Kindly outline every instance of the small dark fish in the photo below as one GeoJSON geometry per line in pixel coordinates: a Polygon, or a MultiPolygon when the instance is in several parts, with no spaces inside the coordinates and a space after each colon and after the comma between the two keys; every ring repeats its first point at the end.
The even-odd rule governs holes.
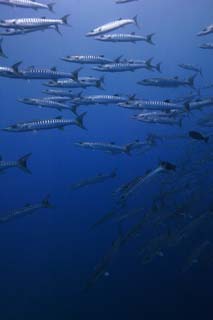
{"type": "Polygon", "coordinates": [[[189,137],[190,137],[195,140],[201,140],[206,142],[207,144],[209,140],[209,137],[204,137],[200,132],[194,131],[189,131],[189,137]]]}

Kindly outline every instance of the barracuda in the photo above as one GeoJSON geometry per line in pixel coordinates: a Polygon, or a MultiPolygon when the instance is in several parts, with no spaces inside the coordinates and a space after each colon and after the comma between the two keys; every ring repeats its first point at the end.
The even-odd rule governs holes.
{"type": "Polygon", "coordinates": [[[41,202],[33,205],[29,204],[26,204],[23,208],[10,212],[6,215],[2,217],[0,217],[0,223],[6,223],[9,221],[22,216],[29,215],[40,209],[45,208],[50,208],[54,207],[50,204],[49,199],[49,194],[48,196],[44,198],[41,202]]]}
{"type": "Polygon", "coordinates": [[[48,87],[65,88],[81,88],[94,87],[102,89],[102,85],[104,82],[104,77],[99,78],[89,77],[78,77],[78,79],[76,80],[70,79],[66,80],[52,81],[47,82],[49,83],[44,83],[44,85],[48,87]]]}
{"type": "Polygon", "coordinates": [[[42,93],[44,93],[48,95],[51,95],[57,97],[67,97],[71,99],[71,98],[80,97],[82,93],[81,92],[77,94],[73,93],[73,91],[71,90],[65,91],[67,90],[62,90],[46,89],[48,90],[43,90],[42,93]]]}
{"type": "Polygon", "coordinates": [[[196,35],[198,36],[203,36],[213,33],[213,24],[211,25],[210,25],[206,27],[200,32],[196,35]]]}
{"type": "Polygon", "coordinates": [[[131,2],[140,1],[138,0],[116,0],[115,3],[118,4],[122,4],[131,2]]]}
{"type": "Polygon", "coordinates": [[[73,190],[81,188],[89,185],[93,185],[95,184],[104,182],[109,179],[114,178],[118,175],[117,174],[116,170],[113,170],[111,173],[107,174],[99,174],[94,177],[89,178],[81,181],[78,183],[71,186],[71,187],[73,190]]]}
{"type": "Polygon", "coordinates": [[[19,62],[10,67],[6,67],[0,66],[0,77],[15,78],[21,78],[23,75],[21,71],[19,70],[19,66],[20,66],[22,62],[19,62]]]}
{"type": "Polygon", "coordinates": [[[35,32],[41,31],[52,30],[56,31],[60,34],[61,34],[59,30],[53,26],[50,26],[46,27],[36,27],[28,29],[22,29],[8,28],[3,31],[0,32],[0,36],[10,36],[23,35],[35,32]]]}
{"type": "Polygon", "coordinates": [[[57,117],[53,119],[40,120],[36,120],[27,122],[21,122],[10,126],[1,130],[11,132],[25,132],[32,131],[34,132],[44,130],[54,129],[58,129],[63,130],[65,126],[75,125],[83,129],[85,129],[83,122],[84,117],[86,114],[86,112],[73,119],[64,119],[61,117],[57,117]]]}
{"type": "Polygon", "coordinates": [[[107,64],[95,67],[93,67],[93,70],[108,72],[123,72],[130,71],[132,72],[136,70],[144,68],[144,65],[143,65],[139,63],[119,62],[121,63],[115,63],[107,64]]]}
{"type": "Polygon", "coordinates": [[[193,65],[189,64],[179,64],[178,66],[183,69],[196,72],[200,73],[201,76],[202,74],[202,69],[193,65]]]}
{"type": "Polygon", "coordinates": [[[122,27],[130,24],[134,24],[137,26],[138,26],[137,17],[136,15],[133,19],[123,19],[121,18],[117,20],[113,21],[98,27],[94,29],[90,32],[85,35],[88,36],[96,36],[107,33],[114,30],[118,29],[122,27]]]}
{"type": "Polygon", "coordinates": [[[58,70],[54,67],[50,69],[43,68],[39,68],[32,66],[30,67],[21,71],[23,80],[24,79],[31,80],[35,79],[40,80],[47,80],[52,79],[50,80],[67,79],[72,78],[72,73],[69,73],[57,71],[58,70]]]}
{"type": "Polygon", "coordinates": [[[204,49],[213,49],[213,43],[205,43],[199,46],[201,47],[199,48],[204,49]]]}
{"type": "Polygon", "coordinates": [[[18,101],[25,104],[30,105],[41,107],[49,108],[53,109],[57,109],[58,111],[67,110],[72,112],[72,108],[67,105],[57,101],[51,99],[45,98],[47,99],[28,98],[23,98],[25,99],[18,99],[18,101]]]}
{"type": "Polygon", "coordinates": [[[124,153],[128,155],[131,155],[131,149],[132,143],[123,146],[117,145],[116,144],[112,142],[113,143],[92,142],[78,142],[80,143],[75,143],[76,146],[87,149],[95,150],[99,150],[104,152],[109,153],[113,155],[124,153]]]}
{"type": "Polygon", "coordinates": [[[187,103],[180,104],[182,103],[174,103],[165,101],[151,100],[137,100],[135,101],[128,101],[121,103],[118,104],[118,106],[128,109],[137,110],[162,110],[168,111],[178,109],[176,110],[188,111],[190,108],[190,104],[186,102],[187,103]]]}
{"type": "Polygon", "coordinates": [[[82,64],[103,64],[112,63],[117,60],[121,58],[120,57],[114,60],[105,58],[105,56],[103,55],[96,55],[98,56],[92,55],[83,55],[79,56],[75,55],[77,56],[67,56],[62,58],[63,61],[75,63],[82,64]]]}
{"type": "Polygon", "coordinates": [[[52,12],[53,12],[53,7],[55,4],[56,3],[44,4],[31,0],[0,0],[0,4],[2,4],[13,7],[17,7],[33,9],[35,10],[40,9],[47,9],[52,12]]]}
{"type": "Polygon", "coordinates": [[[69,15],[66,15],[60,19],[50,19],[45,17],[39,18],[29,18],[11,19],[1,20],[0,23],[0,27],[6,28],[21,29],[29,29],[37,27],[44,27],[55,26],[57,29],[59,25],[68,25],[68,19],[69,15]]]}
{"type": "Polygon", "coordinates": [[[183,79],[183,80],[178,77],[170,78],[155,78],[145,79],[136,83],[145,86],[153,86],[167,88],[165,87],[174,88],[182,86],[188,86],[194,88],[194,80],[196,76],[197,75],[192,75],[194,76],[187,78],[189,79],[183,79]]]}
{"type": "Polygon", "coordinates": [[[135,43],[141,41],[146,42],[150,44],[154,45],[152,39],[155,34],[153,33],[146,36],[143,36],[135,34],[135,32],[133,32],[129,34],[110,34],[102,35],[95,37],[95,39],[100,41],[107,42],[128,42],[135,43]]]}
{"type": "Polygon", "coordinates": [[[27,162],[31,155],[31,153],[28,154],[20,158],[19,160],[15,161],[4,161],[0,155],[0,174],[6,172],[4,171],[13,168],[18,168],[23,171],[27,173],[31,174],[31,172],[28,168],[27,166],[27,162]]]}

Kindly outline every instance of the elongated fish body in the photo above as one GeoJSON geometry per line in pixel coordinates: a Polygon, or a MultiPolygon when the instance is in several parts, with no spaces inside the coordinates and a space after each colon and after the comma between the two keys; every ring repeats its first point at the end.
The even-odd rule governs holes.
{"type": "Polygon", "coordinates": [[[201,74],[202,74],[202,72],[201,68],[199,68],[193,65],[189,64],[179,64],[178,66],[183,69],[191,71],[197,72],[201,74]]]}
{"type": "Polygon", "coordinates": [[[6,170],[13,168],[18,168],[23,171],[27,173],[31,173],[27,166],[27,162],[31,155],[31,153],[20,158],[19,160],[15,161],[4,161],[0,155],[0,173],[4,172],[6,170]]]}
{"type": "Polygon", "coordinates": [[[199,46],[201,47],[199,48],[204,49],[213,49],[213,43],[205,43],[199,46]]]}
{"type": "Polygon", "coordinates": [[[114,178],[117,176],[116,171],[114,171],[109,174],[99,174],[94,177],[83,180],[76,184],[72,186],[72,189],[78,189],[89,185],[93,185],[98,183],[102,183],[109,179],[114,178]]]}
{"type": "Polygon", "coordinates": [[[44,101],[42,100],[47,100],[60,103],[65,103],[70,101],[71,99],[70,97],[62,96],[49,96],[45,97],[41,100],[44,101]]]}
{"type": "Polygon", "coordinates": [[[184,107],[183,106],[183,105],[176,103],[168,102],[164,101],[152,100],[138,100],[134,101],[129,101],[117,104],[119,105],[119,106],[127,109],[144,110],[162,110],[168,111],[176,109],[179,110],[184,107]]]}
{"type": "Polygon", "coordinates": [[[83,55],[79,56],[67,56],[61,59],[68,62],[69,62],[81,64],[105,64],[112,63],[113,61],[112,59],[108,59],[104,57],[104,55],[95,56],[93,55],[83,55]]]}
{"type": "Polygon", "coordinates": [[[87,36],[96,36],[107,33],[125,26],[131,24],[133,24],[138,25],[137,20],[137,16],[136,16],[132,19],[123,19],[121,18],[115,21],[111,22],[108,23],[98,27],[94,29],[90,32],[85,35],[87,36]]]}
{"type": "Polygon", "coordinates": [[[115,3],[117,4],[121,4],[133,2],[137,1],[139,0],[116,0],[115,3]]]}
{"type": "Polygon", "coordinates": [[[38,27],[27,29],[22,29],[8,28],[3,31],[0,32],[0,36],[9,36],[24,35],[30,33],[41,31],[52,30],[56,30],[55,27],[51,26],[47,26],[49,27],[38,27]]]}
{"type": "MultiPolygon", "coordinates": [[[[126,97],[121,96],[117,95],[94,95],[90,96],[84,96],[80,98],[79,99],[79,104],[113,104],[111,103],[115,104],[123,102],[128,100],[128,98],[126,97]]],[[[75,100],[74,101],[75,103],[75,100]]]]}
{"type": "Polygon", "coordinates": [[[52,206],[49,201],[49,196],[45,198],[44,198],[42,202],[36,204],[30,205],[32,204],[27,204],[22,208],[13,211],[8,213],[7,215],[0,217],[0,223],[6,223],[9,221],[22,216],[29,215],[43,208],[52,208],[52,206]]]}
{"type": "Polygon", "coordinates": [[[26,98],[22,99],[18,99],[18,101],[28,105],[38,106],[40,107],[44,107],[52,109],[56,109],[60,111],[65,110],[71,111],[71,108],[65,104],[62,103],[51,99],[45,99],[29,98],[26,98]]]}
{"type": "Polygon", "coordinates": [[[63,97],[71,99],[77,97],[79,97],[81,94],[82,93],[78,94],[73,93],[73,91],[71,90],[62,90],[46,89],[48,90],[43,90],[42,93],[44,93],[48,95],[51,95],[57,98],[58,97],[63,97]]]}
{"type": "Polygon", "coordinates": [[[210,107],[212,106],[213,108],[213,98],[211,97],[209,98],[199,99],[189,103],[189,110],[199,110],[206,107],[210,106],[210,107]]]}
{"type": "Polygon", "coordinates": [[[130,151],[131,144],[123,146],[117,145],[113,143],[108,143],[90,142],[80,142],[75,144],[75,145],[80,147],[82,148],[94,150],[99,150],[108,153],[112,154],[112,155],[124,153],[129,155],[131,150],[130,151]]]}
{"type": "Polygon", "coordinates": [[[47,10],[53,11],[53,9],[54,3],[48,4],[43,4],[32,0],[0,0],[0,4],[9,5],[7,6],[16,7],[27,8],[36,10],[39,9],[49,9],[47,10]]]}
{"type": "Polygon", "coordinates": [[[179,87],[184,86],[194,87],[194,83],[195,75],[194,76],[189,78],[185,80],[179,79],[178,77],[172,78],[155,78],[145,79],[136,83],[145,86],[151,86],[160,87],[167,88],[165,87],[171,88],[175,88],[179,87]]]}
{"type": "Polygon", "coordinates": [[[119,72],[134,71],[138,69],[144,68],[144,65],[135,63],[122,62],[120,63],[116,63],[101,65],[102,66],[93,67],[93,70],[101,71],[106,72],[119,72]]]}
{"type": "Polygon", "coordinates": [[[95,37],[95,39],[100,41],[107,42],[121,43],[126,42],[134,43],[142,41],[145,42],[152,44],[154,44],[152,40],[152,38],[154,35],[154,33],[149,35],[145,36],[138,35],[133,32],[129,34],[122,34],[124,33],[116,34],[106,34],[95,37]]]}
{"type": "Polygon", "coordinates": [[[67,15],[60,19],[51,19],[43,17],[44,18],[25,18],[13,19],[1,20],[0,23],[0,27],[18,29],[29,29],[37,27],[43,27],[56,26],[69,24],[67,23],[67,19],[69,15],[67,15]]]}
{"type": "Polygon", "coordinates": [[[55,68],[49,69],[45,69],[33,67],[30,67],[30,68],[22,70],[22,77],[23,79],[32,80],[49,80],[68,79],[72,77],[72,75],[71,73],[61,72],[57,71],[55,68]]]}
{"type": "Polygon", "coordinates": [[[174,125],[182,126],[182,118],[178,117],[164,115],[154,114],[140,114],[138,115],[132,117],[132,118],[145,123],[157,124],[174,125]]]}
{"type": "Polygon", "coordinates": [[[53,119],[39,120],[18,123],[10,126],[4,129],[2,129],[3,131],[14,132],[23,132],[34,131],[34,132],[43,130],[58,129],[62,129],[66,126],[75,125],[81,127],[79,128],[84,128],[83,121],[83,119],[86,114],[87,113],[83,113],[75,119],[64,119],[61,117],[57,117],[53,119]]]}
{"type": "Polygon", "coordinates": [[[83,88],[91,87],[102,88],[103,78],[98,79],[93,77],[79,77],[77,81],[73,80],[74,79],[63,80],[53,81],[49,81],[49,82],[44,84],[44,85],[49,87],[64,88],[83,88]]]}
{"type": "Polygon", "coordinates": [[[211,25],[210,25],[206,27],[200,32],[196,35],[198,36],[203,36],[208,35],[212,33],[213,33],[213,24],[211,25]]]}

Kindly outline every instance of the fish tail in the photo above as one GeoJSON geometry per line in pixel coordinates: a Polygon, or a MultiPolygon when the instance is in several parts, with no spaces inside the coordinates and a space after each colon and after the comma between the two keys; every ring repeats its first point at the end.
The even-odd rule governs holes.
{"type": "Polygon", "coordinates": [[[48,4],[47,5],[47,6],[50,12],[51,11],[53,14],[55,12],[53,8],[56,3],[50,3],[48,4]]]}
{"type": "Polygon", "coordinates": [[[60,19],[62,20],[64,24],[69,25],[68,20],[68,19],[70,16],[70,14],[68,14],[64,16],[60,19]]]}
{"type": "Polygon", "coordinates": [[[155,34],[156,33],[152,33],[152,34],[147,35],[146,40],[149,44],[155,45],[155,44],[152,39],[155,34]]]}
{"type": "Polygon", "coordinates": [[[156,66],[156,70],[161,73],[162,73],[162,72],[161,68],[162,62],[158,63],[156,66]]]}
{"type": "Polygon", "coordinates": [[[8,58],[4,52],[2,48],[2,45],[3,39],[4,38],[0,39],[0,57],[7,58],[8,58]]]}
{"type": "Polygon", "coordinates": [[[31,174],[31,172],[28,168],[28,164],[27,162],[29,158],[32,154],[30,153],[22,157],[18,160],[18,167],[23,171],[29,174],[31,174]]]}
{"type": "Polygon", "coordinates": [[[50,196],[49,193],[42,201],[42,206],[45,208],[53,208],[53,207],[49,200],[50,196]]]}
{"type": "Polygon", "coordinates": [[[138,16],[137,15],[133,17],[134,22],[137,27],[140,28],[140,27],[138,23],[138,16]]]}
{"type": "Polygon", "coordinates": [[[75,122],[76,120],[76,125],[83,129],[86,129],[86,127],[85,127],[83,122],[84,118],[87,113],[88,112],[85,112],[80,115],[76,117],[75,122]]]}
{"type": "Polygon", "coordinates": [[[194,75],[188,78],[188,82],[189,86],[192,86],[190,87],[194,88],[194,81],[197,75],[198,74],[194,74],[194,75]]]}

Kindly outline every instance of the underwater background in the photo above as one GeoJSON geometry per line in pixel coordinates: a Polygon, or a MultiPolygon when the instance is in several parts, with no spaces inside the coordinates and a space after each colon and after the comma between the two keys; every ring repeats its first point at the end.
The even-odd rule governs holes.
{"type": "MultiPolygon", "coordinates": [[[[17,133],[0,132],[1,154],[4,159],[17,159],[23,155],[32,152],[29,164],[32,176],[15,169],[1,175],[0,193],[2,215],[27,203],[37,203],[49,193],[53,208],[2,224],[0,235],[0,311],[1,319],[82,319],[86,316],[95,319],[152,319],[188,318],[212,319],[212,267],[198,266],[185,273],[180,272],[182,255],[187,254],[187,246],[191,248],[200,238],[212,241],[212,219],[206,223],[184,244],[167,249],[164,255],[147,264],[141,264],[137,251],[145,237],[149,237],[149,230],[145,229],[118,251],[107,269],[107,276],[103,276],[85,293],[84,288],[95,267],[117,237],[117,224],[110,221],[93,230],[90,226],[115,207],[115,200],[112,194],[119,186],[157,166],[162,159],[180,166],[184,160],[188,165],[204,154],[208,157],[212,150],[212,145],[186,139],[163,141],[146,153],[113,155],[77,148],[74,143],[81,141],[102,141],[125,145],[136,139],[142,140],[150,133],[165,137],[169,135],[181,135],[196,127],[197,120],[209,111],[199,111],[183,120],[183,127],[146,124],[130,119],[135,112],[111,105],[80,107],[84,111],[88,111],[85,121],[87,131],[68,126],[64,131],[55,130],[39,132],[17,133]],[[104,183],[72,191],[70,186],[74,183],[102,172],[110,172],[116,168],[118,177],[104,183]]],[[[154,57],[154,61],[162,63],[162,76],[188,78],[192,73],[178,68],[178,63],[189,63],[201,66],[204,77],[196,77],[196,88],[212,83],[212,51],[202,50],[197,47],[204,41],[195,36],[203,27],[213,22],[213,0],[145,0],[119,5],[112,0],[58,0],[55,7],[55,13],[0,6],[0,19],[24,17],[61,17],[66,14],[71,14],[70,21],[71,27],[61,27],[62,37],[52,30],[13,37],[5,37],[3,44],[8,60],[1,59],[1,65],[10,65],[22,60],[24,66],[56,67],[61,70],[72,71],[79,66],[59,60],[66,55],[103,54],[111,59],[122,55],[126,58],[143,59],[154,57]],[[143,34],[155,33],[154,46],[144,43],[101,43],[84,35],[94,27],[119,18],[131,18],[137,14],[140,29],[133,25],[128,26],[122,31],[143,34]]],[[[42,96],[42,81],[32,81],[0,78],[1,113],[0,122],[1,129],[13,123],[35,119],[53,118],[61,114],[57,110],[32,108],[18,103],[17,98],[42,96]]],[[[191,89],[185,87],[175,89],[165,88],[143,87],[136,84],[139,80],[160,75],[143,69],[130,73],[106,73],[104,91],[91,88],[85,89],[84,94],[114,94],[135,95],[145,99],[165,100],[190,95],[191,89]]],[[[188,214],[194,214],[195,210],[205,211],[212,197],[212,165],[208,163],[196,169],[196,181],[192,184],[201,200],[196,201],[190,194],[186,196],[191,205],[188,214]]],[[[175,186],[181,178],[178,174],[174,179],[155,179],[141,187],[130,201],[129,208],[149,207],[155,197],[163,189],[162,181],[175,186]]],[[[141,218],[136,216],[123,222],[122,229],[127,230],[141,218]]],[[[91,66],[84,66],[80,74],[100,76],[98,72],[91,70],[91,66]]],[[[175,191],[170,199],[174,206],[180,201],[175,191]]],[[[73,115],[65,111],[62,116],[68,118],[73,115]]],[[[210,128],[202,130],[206,134],[212,133],[210,128]]],[[[211,96],[212,88],[203,94],[211,96]]]]}

